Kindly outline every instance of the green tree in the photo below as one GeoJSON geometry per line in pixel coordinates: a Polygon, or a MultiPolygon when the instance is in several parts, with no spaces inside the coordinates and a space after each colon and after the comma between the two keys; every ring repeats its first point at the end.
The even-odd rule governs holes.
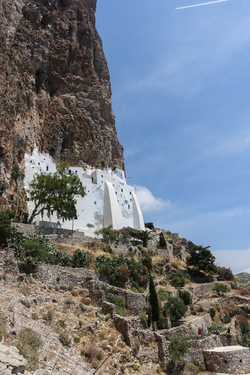
{"type": "Polygon", "coordinates": [[[176,275],[174,277],[171,281],[170,284],[175,287],[178,288],[180,288],[184,286],[186,281],[185,278],[185,277],[181,271],[177,271],[176,275]]]}
{"type": "Polygon", "coordinates": [[[169,316],[172,321],[177,321],[181,319],[185,314],[187,310],[187,307],[183,301],[177,297],[169,297],[167,302],[164,304],[164,308],[163,309],[168,311],[169,316]]]}
{"type": "Polygon", "coordinates": [[[7,245],[7,241],[11,234],[11,229],[12,231],[11,224],[11,220],[14,216],[14,213],[10,210],[0,211],[0,245],[7,245]]]}
{"type": "Polygon", "coordinates": [[[86,195],[85,190],[79,178],[76,174],[68,174],[68,165],[65,163],[57,163],[57,171],[54,173],[41,173],[35,175],[29,187],[29,200],[34,202],[35,206],[28,222],[32,223],[33,219],[39,214],[43,215],[45,210],[49,218],[55,211],[58,219],[66,220],[70,220],[77,218],[76,203],[76,195],[83,197],[86,195]]]}
{"type": "Polygon", "coordinates": [[[166,247],[166,242],[162,231],[159,236],[159,241],[160,247],[166,247]]]}
{"type": "Polygon", "coordinates": [[[215,262],[215,258],[212,254],[210,250],[207,250],[211,247],[210,246],[204,247],[195,245],[192,249],[189,256],[186,261],[187,265],[190,266],[192,265],[196,267],[200,270],[202,270],[206,272],[210,272],[214,273],[217,272],[217,266],[213,263],[215,262]]]}
{"type": "Polygon", "coordinates": [[[183,360],[183,356],[188,352],[188,348],[187,341],[182,339],[176,338],[172,338],[168,347],[169,352],[171,357],[171,359],[167,364],[166,368],[167,368],[168,373],[174,373],[179,374],[182,370],[185,364],[183,360]]]}
{"type": "Polygon", "coordinates": [[[192,298],[190,294],[187,290],[179,290],[179,296],[181,300],[184,300],[182,301],[186,304],[184,305],[191,305],[192,303],[192,298]]]}
{"type": "Polygon", "coordinates": [[[159,319],[159,310],[158,297],[155,288],[153,278],[150,274],[149,283],[149,288],[150,294],[149,299],[151,307],[152,317],[152,322],[154,331],[155,329],[155,324],[157,329],[157,322],[159,319]]]}
{"type": "Polygon", "coordinates": [[[20,171],[20,167],[19,166],[16,162],[15,160],[13,163],[13,166],[11,170],[11,179],[17,184],[18,179],[19,179],[23,180],[25,176],[25,174],[20,171]]]}
{"type": "Polygon", "coordinates": [[[107,243],[107,244],[115,242],[118,240],[117,235],[117,233],[112,229],[112,225],[107,226],[109,227],[105,227],[97,231],[95,231],[95,235],[101,235],[103,240],[103,242],[107,243]]]}

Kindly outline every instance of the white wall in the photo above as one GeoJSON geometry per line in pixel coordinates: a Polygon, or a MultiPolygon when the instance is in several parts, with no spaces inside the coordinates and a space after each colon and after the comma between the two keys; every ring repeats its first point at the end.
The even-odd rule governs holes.
{"type": "MultiPolygon", "coordinates": [[[[93,236],[95,231],[111,224],[114,229],[120,229],[128,226],[138,229],[145,229],[142,213],[133,187],[126,184],[125,173],[121,170],[113,171],[109,169],[102,170],[98,169],[94,169],[90,167],[86,170],[80,167],[69,167],[69,173],[77,173],[87,193],[84,198],[78,197],[76,206],[77,210],[78,219],[74,221],[74,229],[78,229],[85,232],[86,235],[93,236]]],[[[29,185],[35,174],[40,172],[53,173],[56,171],[56,166],[49,154],[40,154],[36,147],[31,155],[25,154],[25,177],[24,182],[26,191],[29,191],[29,185]]],[[[38,225],[57,225],[57,219],[55,214],[49,219],[45,214],[44,218],[40,217],[36,217],[38,225]]],[[[72,229],[72,221],[60,222],[62,228],[68,229],[72,229]]],[[[31,213],[34,206],[33,202],[28,202],[29,210],[31,213]]]]}

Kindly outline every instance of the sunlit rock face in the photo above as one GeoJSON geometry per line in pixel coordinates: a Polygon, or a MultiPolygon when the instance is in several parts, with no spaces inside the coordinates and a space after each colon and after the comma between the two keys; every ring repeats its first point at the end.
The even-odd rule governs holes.
{"type": "Polygon", "coordinates": [[[118,140],[115,125],[115,120],[112,109],[110,79],[106,60],[103,52],[101,40],[95,28],[95,18],[96,0],[1,0],[0,5],[0,170],[0,198],[2,205],[9,201],[10,194],[14,203],[23,187],[22,182],[12,183],[10,174],[14,159],[24,171],[24,153],[32,153],[36,144],[40,152],[50,152],[54,161],[65,160],[71,165],[80,166],[85,163],[97,168],[104,167],[124,169],[123,149],[118,140]]]}

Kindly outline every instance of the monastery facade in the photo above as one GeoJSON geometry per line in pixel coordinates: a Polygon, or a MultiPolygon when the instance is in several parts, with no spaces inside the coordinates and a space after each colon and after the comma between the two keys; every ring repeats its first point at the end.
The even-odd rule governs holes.
{"type": "MultiPolygon", "coordinates": [[[[44,214],[43,219],[40,215],[36,216],[36,224],[42,226],[60,227],[66,229],[72,229],[82,231],[87,235],[93,237],[95,231],[107,226],[112,225],[113,229],[120,229],[127,226],[141,230],[145,229],[143,218],[139,203],[135,193],[134,187],[127,185],[124,171],[118,169],[113,171],[109,168],[102,170],[89,167],[86,170],[81,167],[69,167],[69,173],[76,173],[79,177],[85,189],[87,195],[83,198],[78,196],[76,205],[77,213],[77,218],[74,222],[70,221],[58,222],[56,214],[52,215],[50,219],[44,214]]],[[[25,176],[24,183],[27,194],[29,190],[29,185],[33,178],[35,173],[52,173],[56,172],[56,165],[49,154],[43,154],[39,153],[36,147],[31,155],[25,153],[25,176]]],[[[31,213],[34,207],[34,202],[28,202],[29,213],[31,213]]]]}

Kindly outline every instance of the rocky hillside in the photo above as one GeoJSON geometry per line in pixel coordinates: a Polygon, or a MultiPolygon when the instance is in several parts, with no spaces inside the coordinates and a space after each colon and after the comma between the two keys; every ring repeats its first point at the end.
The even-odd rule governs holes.
{"type": "Polygon", "coordinates": [[[58,239],[57,235],[47,235],[47,240],[34,234],[36,229],[33,225],[15,224],[20,233],[14,232],[9,246],[0,251],[0,333],[2,340],[0,347],[0,372],[10,370],[22,374],[49,375],[52,370],[55,375],[91,374],[106,375],[138,374],[151,375],[174,373],[180,375],[204,374],[206,365],[213,374],[218,373],[222,363],[224,373],[246,373],[245,369],[249,367],[250,356],[248,348],[242,348],[237,345],[249,345],[248,319],[250,318],[250,294],[247,290],[240,288],[235,280],[219,282],[220,275],[225,276],[225,272],[207,275],[202,269],[199,273],[192,265],[188,267],[184,259],[188,255],[190,242],[182,239],[168,231],[156,230],[146,249],[132,242],[112,243],[108,245],[100,240],[87,238],[82,234],[76,232],[73,237],[66,235],[58,239]],[[41,250],[45,244],[52,258],[61,253],[61,263],[55,262],[50,264],[38,263],[33,269],[30,257],[21,257],[24,248],[30,249],[30,243],[34,249],[39,239],[41,250]],[[154,280],[160,311],[158,330],[154,331],[149,319],[149,284],[146,264],[150,267],[150,258],[152,262],[151,274],[154,280]],[[218,363],[204,360],[203,350],[211,350],[216,348],[218,355],[218,363]],[[158,241],[160,232],[164,232],[166,246],[161,246],[158,241]],[[221,362],[220,355],[225,349],[227,362],[221,362]],[[217,284],[224,285],[224,291],[213,289],[217,284]],[[234,356],[235,344],[239,361],[229,359],[234,356]],[[123,261],[122,269],[115,262],[119,259],[123,261]],[[28,269],[33,273],[24,273],[24,266],[28,269]],[[104,267],[105,263],[109,258],[109,267],[104,267]],[[179,249],[174,257],[175,247],[179,249]],[[140,273],[141,263],[143,268],[140,273]]]}
{"type": "Polygon", "coordinates": [[[32,153],[35,143],[41,151],[50,152],[55,160],[65,160],[71,164],[78,165],[88,164],[97,167],[104,166],[124,168],[123,149],[117,138],[115,123],[111,102],[111,90],[109,73],[100,38],[95,27],[95,18],[96,0],[2,0],[0,4],[0,195],[1,204],[6,204],[12,194],[12,202],[21,203],[22,182],[15,183],[10,179],[14,161],[23,169],[24,152],[32,153]]]}
{"type": "Polygon", "coordinates": [[[248,288],[250,288],[250,274],[246,272],[241,272],[236,275],[238,282],[248,288]]]}

